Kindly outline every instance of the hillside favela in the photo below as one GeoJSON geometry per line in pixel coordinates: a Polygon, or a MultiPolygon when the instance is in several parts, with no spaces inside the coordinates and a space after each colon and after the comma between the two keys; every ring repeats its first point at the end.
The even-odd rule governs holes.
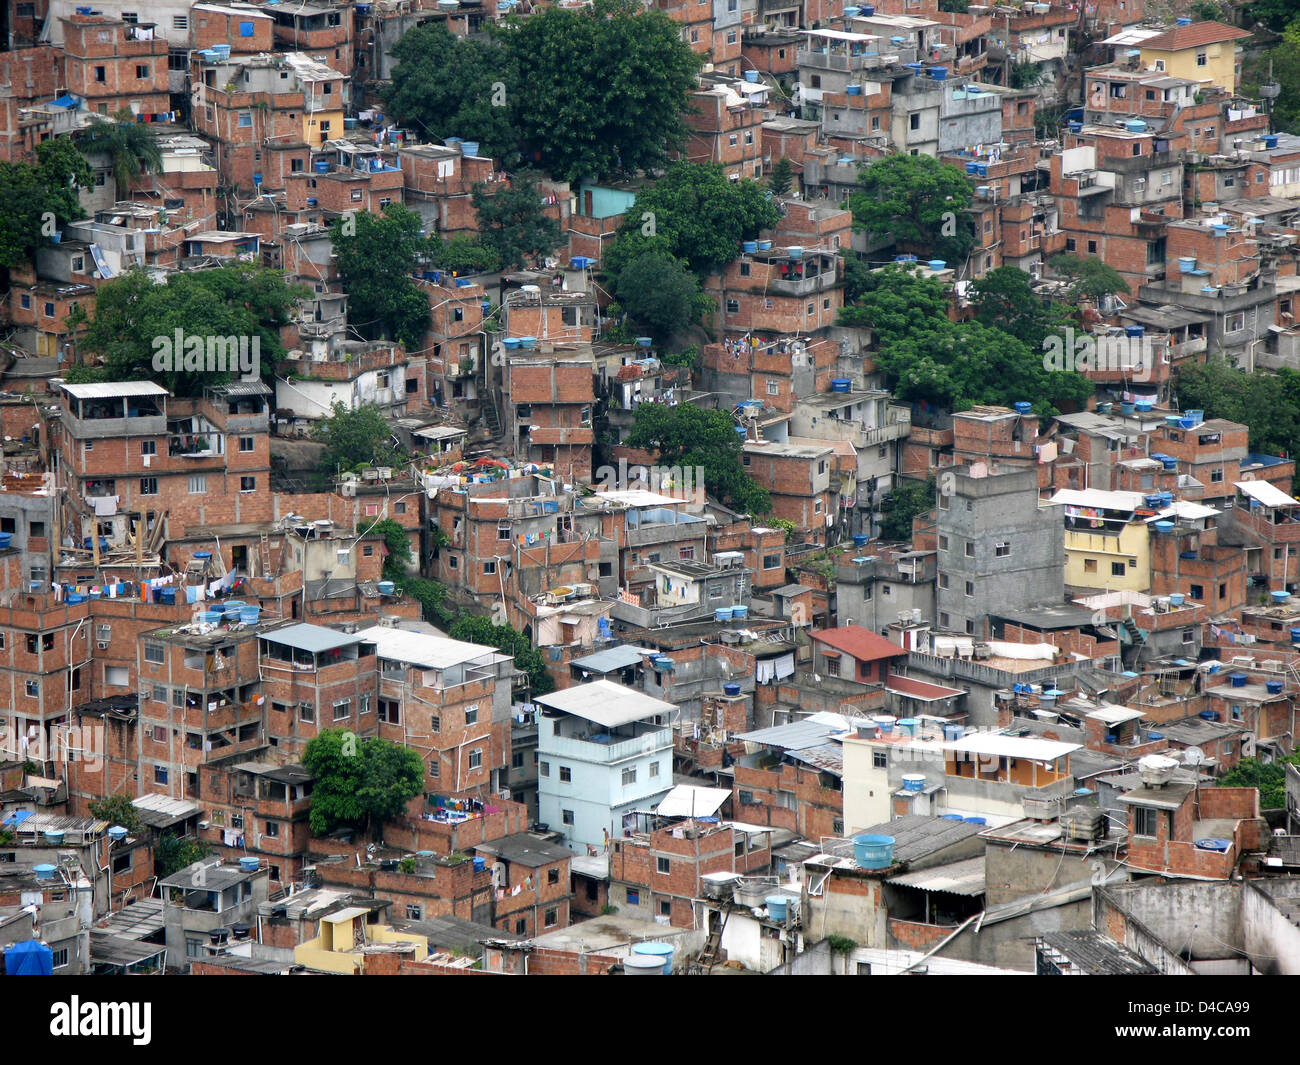
{"type": "MultiPolygon", "coordinates": [[[[0,973],[106,975],[1273,975],[1300,973],[1300,3],[1297,0],[22,0],[0,4],[0,973]]],[[[1135,1034],[1250,1034],[1239,984],[1159,985],[1190,1004],[1135,1034]]],[[[1162,1012],[1128,986],[1106,1025],[1162,1012]]],[[[90,1002],[54,1035],[104,1035],[90,1002]]],[[[78,995],[115,999],[123,984],[77,985],[78,995]]]]}

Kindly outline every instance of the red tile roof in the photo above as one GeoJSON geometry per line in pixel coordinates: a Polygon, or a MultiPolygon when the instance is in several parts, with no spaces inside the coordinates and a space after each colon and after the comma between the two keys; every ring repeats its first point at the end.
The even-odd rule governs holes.
{"type": "Polygon", "coordinates": [[[1202,45],[1231,41],[1252,36],[1249,32],[1217,22],[1210,21],[1193,23],[1189,26],[1176,27],[1141,42],[1139,47],[1144,50],[1178,51],[1202,45]]]}
{"type": "Polygon", "coordinates": [[[860,662],[871,661],[903,656],[907,654],[906,650],[893,642],[861,626],[855,625],[846,625],[813,633],[813,639],[844,652],[860,662]]]}

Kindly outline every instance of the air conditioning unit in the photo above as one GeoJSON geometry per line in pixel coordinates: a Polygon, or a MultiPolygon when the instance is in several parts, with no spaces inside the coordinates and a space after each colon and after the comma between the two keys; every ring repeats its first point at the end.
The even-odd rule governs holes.
{"type": "Polygon", "coordinates": [[[96,643],[99,650],[105,650],[109,649],[110,645],[108,641],[100,641],[96,643]]]}
{"type": "Polygon", "coordinates": [[[347,498],[355,498],[357,493],[357,481],[345,481],[340,486],[340,491],[341,495],[347,498]]]}

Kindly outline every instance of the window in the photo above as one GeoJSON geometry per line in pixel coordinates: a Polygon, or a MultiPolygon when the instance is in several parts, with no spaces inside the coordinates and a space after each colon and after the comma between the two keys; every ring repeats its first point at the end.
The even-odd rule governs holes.
{"type": "Polygon", "coordinates": [[[1004,541],[995,543],[995,558],[1008,557],[1010,554],[1010,545],[1009,541],[1004,541]]]}
{"type": "Polygon", "coordinates": [[[882,750],[873,751],[873,768],[880,769],[886,769],[888,766],[888,755],[886,751],[882,750]]]}
{"type": "Polygon", "coordinates": [[[658,777],[660,772],[660,764],[658,761],[650,763],[648,771],[648,777],[653,779],[658,777]]]}
{"type": "Polygon", "coordinates": [[[436,756],[429,762],[429,775],[431,779],[438,779],[440,776],[440,761],[436,756]]]}
{"type": "Polygon", "coordinates": [[[430,732],[436,734],[440,732],[440,715],[430,715],[430,732]]]}
{"type": "Polygon", "coordinates": [[[544,914],[544,923],[545,927],[554,927],[558,922],[558,909],[553,907],[547,909],[544,914]]]}
{"type": "Polygon", "coordinates": [[[561,811],[562,815],[562,823],[571,826],[575,823],[574,818],[574,811],[566,809],[561,811]]]}
{"type": "Polygon", "coordinates": [[[141,456],[152,456],[156,455],[156,442],[151,440],[146,440],[141,442],[141,456]]]}
{"type": "Polygon", "coordinates": [[[483,563],[483,571],[484,575],[491,575],[496,573],[496,560],[488,561],[483,563]]]}
{"type": "Polygon", "coordinates": [[[280,826],[279,822],[269,820],[265,822],[265,835],[269,838],[278,838],[280,834],[280,826]]]}
{"type": "Polygon", "coordinates": [[[1122,577],[1126,575],[1127,569],[1125,562],[1111,562],[1111,576],[1122,577]]]}
{"type": "Polygon", "coordinates": [[[626,891],[626,901],[629,906],[639,906],[639,889],[627,888],[626,891]]]}
{"type": "Polygon", "coordinates": [[[940,573],[938,576],[938,584],[941,589],[948,589],[950,584],[948,574],[946,573],[940,573]]]}
{"type": "Polygon", "coordinates": [[[919,113],[914,113],[909,116],[909,125],[911,130],[919,130],[921,122],[919,113]]]}
{"type": "Polygon", "coordinates": [[[344,720],[350,716],[351,712],[351,699],[347,699],[337,701],[332,704],[332,717],[334,721],[344,720]]]}
{"type": "Polygon", "coordinates": [[[1196,56],[1196,66],[1201,67],[1206,66],[1208,62],[1207,52],[1199,52],[1196,56]]]}
{"type": "Polygon", "coordinates": [[[550,777],[550,763],[546,761],[539,761],[538,766],[539,776],[546,777],[550,777]]]}
{"type": "Polygon", "coordinates": [[[1158,817],[1158,810],[1142,807],[1135,807],[1134,812],[1134,834],[1142,836],[1153,837],[1157,835],[1158,817]]]}
{"type": "Polygon", "coordinates": [[[106,81],[106,68],[103,66],[94,66],[94,80],[101,83],[106,81]]]}
{"type": "Polygon", "coordinates": [[[769,396],[775,396],[780,394],[780,382],[776,379],[766,379],[766,391],[769,396]]]}
{"type": "Polygon", "coordinates": [[[161,784],[168,784],[168,767],[161,765],[154,765],[154,772],[155,782],[161,784]]]}
{"type": "Polygon", "coordinates": [[[156,496],[158,493],[158,485],[156,477],[140,478],[140,494],[143,496],[156,496]]]}
{"type": "Polygon", "coordinates": [[[966,581],[964,585],[964,596],[970,598],[974,598],[975,590],[974,582],[970,581],[966,581]]]}
{"type": "Polygon", "coordinates": [[[512,758],[511,767],[515,769],[520,769],[524,768],[524,753],[521,751],[512,752],[512,758]]]}
{"type": "Polygon", "coordinates": [[[1222,468],[1219,468],[1211,471],[1211,481],[1214,483],[1221,483],[1224,479],[1224,472],[1222,468]]]}
{"type": "Polygon", "coordinates": [[[571,774],[571,767],[565,766],[559,766],[559,781],[565,783],[570,783],[572,779],[571,774]]]}
{"type": "Polygon", "coordinates": [[[667,900],[661,900],[658,905],[660,916],[667,917],[671,915],[671,903],[667,900]]]}
{"type": "Polygon", "coordinates": [[[774,569],[780,567],[782,555],[778,554],[772,554],[764,555],[762,565],[764,569],[774,569]]]}
{"type": "Polygon", "coordinates": [[[406,904],[406,915],[408,920],[422,920],[422,906],[419,904],[406,904]]]}
{"type": "Polygon", "coordinates": [[[1200,602],[1204,602],[1204,590],[1202,585],[1192,583],[1189,587],[1189,596],[1193,601],[1200,602]]]}
{"type": "Polygon", "coordinates": [[[256,478],[252,476],[244,476],[240,478],[240,493],[250,493],[256,491],[256,478]]]}
{"type": "Polygon", "coordinates": [[[729,314],[739,314],[739,301],[735,299],[727,299],[726,304],[726,312],[729,314]]]}
{"type": "Polygon", "coordinates": [[[938,546],[940,551],[947,551],[949,547],[949,540],[947,535],[940,534],[938,537],[938,546]]]}
{"type": "Polygon", "coordinates": [[[1084,559],[1084,571],[1088,573],[1097,573],[1097,559],[1084,559]]]}
{"type": "Polygon", "coordinates": [[[162,664],[165,660],[165,650],[164,645],[147,641],[144,645],[144,660],[151,663],[162,664]]]}
{"type": "Polygon", "coordinates": [[[479,706],[477,704],[466,707],[465,712],[465,722],[466,726],[476,724],[478,720],[479,706]]]}
{"type": "Polygon", "coordinates": [[[526,919],[518,919],[515,924],[515,930],[517,934],[524,935],[526,931],[527,925],[526,919]]]}
{"type": "Polygon", "coordinates": [[[251,436],[239,436],[238,448],[241,453],[248,453],[255,451],[255,438],[251,436]]]}
{"type": "Polygon", "coordinates": [[[554,885],[559,883],[559,869],[552,869],[548,871],[547,877],[548,879],[548,884],[554,885]]]}
{"type": "Polygon", "coordinates": [[[656,860],[658,873],[666,875],[671,872],[671,862],[669,858],[665,857],[658,857],[656,860]]]}
{"type": "Polygon", "coordinates": [[[468,762],[471,770],[482,768],[482,748],[470,749],[468,762]]]}
{"type": "Polygon", "coordinates": [[[622,770],[622,783],[624,787],[635,783],[637,779],[637,771],[635,767],[622,770]]]}
{"type": "Polygon", "coordinates": [[[964,550],[965,557],[971,558],[975,558],[975,547],[974,543],[970,541],[965,541],[964,550]]]}
{"type": "Polygon", "coordinates": [[[188,488],[189,494],[205,494],[207,490],[205,474],[191,474],[188,479],[188,488]]]}

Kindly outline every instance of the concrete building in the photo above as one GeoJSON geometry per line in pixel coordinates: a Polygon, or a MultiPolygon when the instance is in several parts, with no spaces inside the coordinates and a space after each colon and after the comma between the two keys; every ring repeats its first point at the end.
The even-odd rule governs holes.
{"type": "Polygon", "coordinates": [[[542,822],[563,833],[570,848],[600,847],[635,826],[635,811],[652,809],[672,788],[672,725],[678,713],[674,705],[608,681],[598,680],[535,699],[543,709],[538,723],[539,809],[542,822]]]}
{"type": "Polygon", "coordinates": [[[939,560],[936,602],[938,628],[978,636],[987,635],[989,615],[1014,607],[1061,602],[1064,594],[1064,535],[1056,510],[1039,508],[1036,469],[1003,473],[979,463],[968,467],[945,471],[938,498],[937,525],[939,560]]]}

